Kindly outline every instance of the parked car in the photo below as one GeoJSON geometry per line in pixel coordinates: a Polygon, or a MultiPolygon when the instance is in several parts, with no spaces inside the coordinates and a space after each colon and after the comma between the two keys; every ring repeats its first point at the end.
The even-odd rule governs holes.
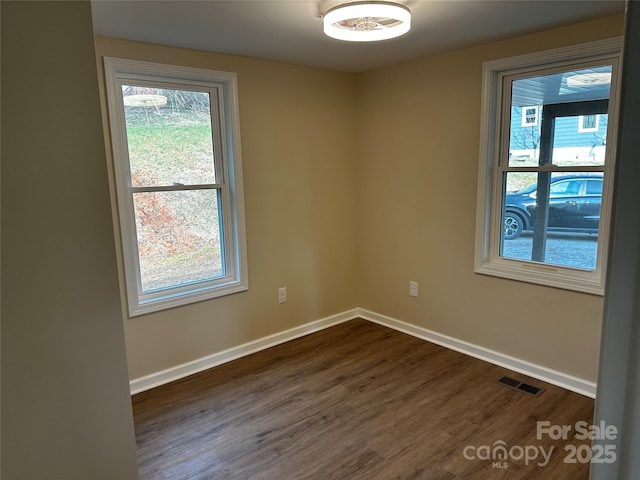
{"type": "MultiPolygon", "coordinates": [[[[574,174],[552,177],[550,189],[548,225],[548,231],[567,231],[589,233],[598,233],[603,180],[602,173],[585,174],[574,174]]],[[[517,191],[505,194],[504,222],[504,239],[514,239],[519,237],[523,231],[533,229],[536,217],[536,203],[537,183],[517,191]]]]}

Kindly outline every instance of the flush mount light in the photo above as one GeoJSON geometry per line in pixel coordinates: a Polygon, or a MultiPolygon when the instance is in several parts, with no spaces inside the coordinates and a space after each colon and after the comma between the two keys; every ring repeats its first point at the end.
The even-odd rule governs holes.
{"type": "Polygon", "coordinates": [[[333,38],[348,41],[378,41],[393,38],[404,34],[410,30],[411,13],[408,8],[399,4],[388,2],[353,2],[334,7],[325,14],[323,20],[325,34],[333,38]]]}
{"type": "Polygon", "coordinates": [[[585,87],[603,85],[611,83],[611,72],[595,72],[593,73],[578,74],[567,77],[566,81],[568,86],[579,87],[585,87]]]}

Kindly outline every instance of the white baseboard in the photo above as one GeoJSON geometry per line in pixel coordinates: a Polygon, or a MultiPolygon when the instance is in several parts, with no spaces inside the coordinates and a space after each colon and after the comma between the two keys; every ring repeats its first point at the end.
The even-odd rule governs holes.
{"type": "Polygon", "coordinates": [[[596,384],[592,382],[544,367],[439,333],[361,308],[356,308],[315,321],[235,347],[217,353],[130,381],[130,390],[132,395],[208,369],[239,358],[332,326],[357,318],[361,318],[413,336],[482,360],[595,399],[596,384]]]}
{"type": "Polygon", "coordinates": [[[239,358],[306,335],[347,321],[358,317],[358,309],[353,309],[315,321],[278,333],[192,361],[130,381],[130,391],[132,395],[185,377],[231,361],[239,358]]]}
{"type": "Polygon", "coordinates": [[[525,361],[473,344],[414,325],[364,309],[358,308],[358,317],[442,346],[459,352],[520,373],[592,398],[596,396],[596,384],[592,382],[525,361]]]}

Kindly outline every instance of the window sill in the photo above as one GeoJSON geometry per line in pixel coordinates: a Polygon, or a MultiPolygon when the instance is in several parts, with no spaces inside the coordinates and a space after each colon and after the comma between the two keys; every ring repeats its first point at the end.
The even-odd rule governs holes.
{"type": "Polygon", "coordinates": [[[146,300],[142,300],[129,306],[129,318],[143,315],[207,300],[242,292],[248,290],[248,285],[244,282],[230,282],[228,284],[204,287],[187,292],[175,293],[164,296],[146,300]]]}
{"type": "Polygon", "coordinates": [[[582,270],[544,264],[500,259],[482,264],[475,269],[476,273],[529,283],[601,296],[604,296],[604,286],[594,271],[582,270]]]}

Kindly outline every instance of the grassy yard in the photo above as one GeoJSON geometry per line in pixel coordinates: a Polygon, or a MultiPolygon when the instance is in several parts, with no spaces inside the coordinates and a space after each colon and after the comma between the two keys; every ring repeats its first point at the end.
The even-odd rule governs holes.
{"type": "MultiPolygon", "coordinates": [[[[134,204],[142,286],[144,292],[184,283],[190,283],[223,275],[217,189],[212,189],[151,192],[139,192],[134,194],[134,204]]],[[[132,187],[145,187],[212,184],[217,182],[214,165],[210,116],[201,112],[185,110],[176,111],[173,105],[160,108],[126,107],[127,135],[132,187]]]]}

